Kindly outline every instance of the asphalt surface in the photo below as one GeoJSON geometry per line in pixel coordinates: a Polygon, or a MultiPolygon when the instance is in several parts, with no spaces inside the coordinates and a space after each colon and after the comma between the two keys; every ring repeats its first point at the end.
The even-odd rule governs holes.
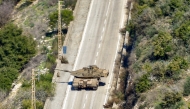
{"type": "Polygon", "coordinates": [[[54,76],[52,82],[55,83],[55,93],[54,97],[52,97],[46,100],[44,107],[44,109],[60,109],[62,108],[64,99],[65,99],[67,87],[71,85],[71,82],[69,82],[70,74],[70,73],[62,71],[65,70],[72,70],[74,65],[75,61],[78,51],[84,29],[86,23],[87,17],[88,14],[91,1],[92,0],[77,0],[77,3],[74,12],[74,20],[69,26],[69,30],[67,34],[67,38],[66,42],[63,43],[66,44],[67,48],[67,53],[63,55],[68,59],[69,63],[70,64],[57,64],[56,69],[61,69],[59,70],[55,70],[54,76]],[[61,73],[60,74],[60,77],[57,77],[57,72],[61,73]]]}
{"type": "Polygon", "coordinates": [[[121,37],[119,34],[119,29],[123,26],[124,14],[124,5],[126,0],[92,0],[91,3],[86,23],[82,37],[82,39],[79,47],[77,56],[73,67],[72,70],[77,70],[89,65],[97,65],[98,67],[107,69],[110,71],[110,75],[106,78],[102,78],[101,80],[102,84],[98,88],[96,91],[90,90],[73,90],[71,89],[71,85],[73,79],[72,75],[69,79],[69,84],[67,84],[67,88],[64,88],[63,93],[66,91],[66,94],[64,95],[64,99],[61,106],[61,109],[102,109],[108,97],[109,93],[110,85],[112,80],[113,74],[114,62],[116,57],[120,38],[121,37]]]}

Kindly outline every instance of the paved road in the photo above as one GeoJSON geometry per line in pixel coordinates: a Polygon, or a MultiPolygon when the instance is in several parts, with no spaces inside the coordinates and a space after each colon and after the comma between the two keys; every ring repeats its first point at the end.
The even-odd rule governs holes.
{"type": "MultiPolygon", "coordinates": [[[[62,109],[101,109],[107,98],[108,90],[109,89],[111,80],[113,75],[112,72],[114,66],[114,62],[117,52],[118,45],[120,37],[119,34],[119,30],[121,26],[123,19],[123,11],[124,5],[126,0],[92,0],[89,12],[81,43],[76,60],[74,66],[73,70],[79,69],[85,66],[92,65],[94,64],[102,68],[110,69],[109,70],[111,74],[106,78],[102,78],[101,81],[106,84],[102,86],[99,86],[98,90],[94,91],[90,90],[82,90],[78,91],[72,90],[70,84],[69,86],[68,84],[66,97],[65,97],[63,102],[62,109]]],[[[71,76],[70,81],[72,81],[73,77],[72,78],[71,76]]]]}

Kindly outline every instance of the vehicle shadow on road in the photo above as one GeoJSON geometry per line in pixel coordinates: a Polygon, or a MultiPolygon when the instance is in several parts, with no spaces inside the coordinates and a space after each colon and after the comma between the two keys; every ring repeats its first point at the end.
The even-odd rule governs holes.
{"type": "Polygon", "coordinates": [[[99,82],[99,86],[105,86],[107,84],[104,82],[99,82]]]}

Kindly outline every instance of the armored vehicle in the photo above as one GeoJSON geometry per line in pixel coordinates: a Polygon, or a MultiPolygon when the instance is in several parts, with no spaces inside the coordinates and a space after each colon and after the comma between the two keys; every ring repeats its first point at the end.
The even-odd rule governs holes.
{"type": "Polygon", "coordinates": [[[100,79],[102,77],[107,77],[109,75],[109,71],[105,69],[101,69],[99,68],[95,65],[91,65],[88,67],[84,67],[81,69],[74,71],[69,72],[74,76],[73,84],[72,85],[74,89],[90,88],[96,90],[98,88],[100,79]]]}

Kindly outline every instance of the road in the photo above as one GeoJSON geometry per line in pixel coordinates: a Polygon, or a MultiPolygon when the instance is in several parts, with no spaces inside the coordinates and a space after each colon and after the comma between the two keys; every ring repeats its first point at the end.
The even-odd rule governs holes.
{"type": "MultiPolygon", "coordinates": [[[[106,84],[102,86],[99,86],[97,90],[96,91],[88,90],[81,90],[77,91],[75,90],[71,90],[71,85],[68,85],[67,90],[66,97],[65,97],[63,102],[62,109],[99,109],[103,108],[103,104],[105,103],[108,96],[108,90],[110,87],[110,85],[113,75],[114,62],[117,54],[118,46],[120,37],[119,33],[119,29],[121,28],[124,16],[123,8],[126,0],[92,0],[85,28],[83,34],[82,38],[76,59],[73,69],[74,70],[80,69],[86,66],[91,65],[96,65],[101,68],[109,69],[110,73],[110,75],[106,78],[102,78],[101,81],[106,84]]],[[[73,78],[71,75],[70,79],[70,83],[71,82],[73,78]]]]}

